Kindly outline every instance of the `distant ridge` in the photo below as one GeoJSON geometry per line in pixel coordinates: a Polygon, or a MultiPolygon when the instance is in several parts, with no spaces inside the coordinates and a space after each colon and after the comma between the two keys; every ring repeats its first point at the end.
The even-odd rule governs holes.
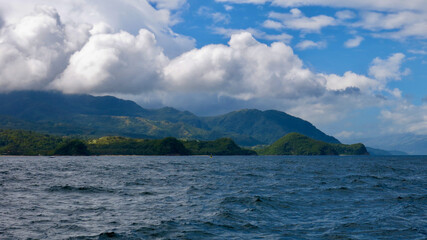
{"type": "Polygon", "coordinates": [[[388,152],[395,154],[402,155],[402,152],[411,155],[427,155],[427,135],[420,132],[419,134],[393,134],[385,136],[371,137],[366,138],[362,137],[352,140],[365,143],[368,146],[372,148],[381,149],[388,152]]]}
{"type": "Polygon", "coordinates": [[[379,149],[368,147],[366,147],[368,152],[371,154],[369,155],[379,156],[396,155],[409,155],[405,152],[401,151],[390,151],[379,149]]]}
{"type": "Polygon", "coordinates": [[[322,132],[310,123],[304,120],[279,111],[272,110],[264,111],[253,109],[247,109],[231,112],[220,116],[200,117],[188,111],[182,111],[169,107],[158,109],[146,109],[131,101],[109,96],[93,96],[85,94],[63,94],[59,92],[31,91],[19,91],[0,94],[0,128],[7,129],[23,129],[59,135],[80,135],[96,137],[111,135],[138,138],[162,138],[170,136],[183,139],[212,140],[225,137],[233,139],[237,144],[246,146],[263,145],[271,144],[285,134],[296,132],[303,134],[311,138],[330,143],[340,143],[337,139],[322,132]]]}
{"type": "Polygon", "coordinates": [[[111,96],[101,96],[97,97],[83,94],[63,94],[58,92],[24,91],[17,91],[0,95],[0,111],[1,115],[7,115],[26,120],[61,119],[73,116],[77,114],[94,115],[127,116],[138,116],[148,112],[133,101],[119,99],[111,96]]]}

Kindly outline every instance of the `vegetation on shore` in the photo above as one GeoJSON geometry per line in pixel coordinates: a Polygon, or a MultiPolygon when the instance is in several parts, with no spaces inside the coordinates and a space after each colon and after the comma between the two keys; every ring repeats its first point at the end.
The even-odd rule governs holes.
{"type": "Polygon", "coordinates": [[[201,141],[195,140],[187,141],[183,141],[184,146],[189,149],[192,155],[256,155],[255,151],[239,147],[232,139],[228,138],[222,138],[212,141],[201,141]]]}
{"type": "Polygon", "coordinates": [[[298,133],[290,133],[281,138],[269,146],[265,148],[257,150],[257,153],[261,155],[369,155],[364,145],[360,143],[350,145],[342,144],[328,143],[312,139],[308,137],[298,133]]]}
{"type": "Polygon", "coordinates": [[[179,140],[172,137],[168,137],[161,139],[140,139],[112,136],[103,137],[95,139],[85,140],[66,137],[60,137],[21,130],[0,130],[0,155],[27,155],[31,156],[40,155],[255,155],[255,151],[244,149],[240,147],[232,140],[228,138],[224,138],[212,141],[193,141],[179,140]]]}
{"type": "Polygon", "coordinates": [[[90,153],[88,149],[86,144],[82,141],[78,139],[71,139],[73,140],[65,141],[62,143],[57,147],[56,148],[54,152],[54,155],[62,155],[81,156],[85,156],[90,155],[90,153]]]}
{"type": "Polygon", "coordinates": [[[0,154],[5,155],[27,155],[31,156],[36,155],[53,155],[56,148],[66,140],[60,137],[44,134],[37,133],[32,131],[18,130],[0,130],[0,154]]]}
{"type": "Polygon", "coordinates": [[[97,155],[258,155],[365,155],[369,154],[363,144],[357,144],[349,145],[328,143],[312,139],[301,134],[295,133],[288,134],[272,144],[261,149],[255,151],[243,148],[239,146],[230,138],[222,138],[211,141],[189,140],[179,140],[172,137],[168,137],[161,139],[141,139],[113,136],[109,136],[93,139],[86,140],[66,137],[61,137],[21,130],[0,130],[0,154],[5,155],[97,155]]]}
{"type": "Polygon", "coordinates": [[[175,138],[169,137],[162,139],[154,140],[140,139],[136,139],[121,137],[110,136],[88,141],[88,148],[91,153],[95,155],[189,155],[190,151],[184,147],[181,141],[180,141],[175,138]]]}

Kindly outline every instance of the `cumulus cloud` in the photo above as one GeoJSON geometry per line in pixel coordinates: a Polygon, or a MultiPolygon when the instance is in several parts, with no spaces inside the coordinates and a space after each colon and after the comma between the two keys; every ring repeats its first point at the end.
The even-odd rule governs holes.
{"type": "MultiPolygon", "coordinates": [[[[290,99],[308,95],[320,96],[325,90],[316,74],[304,68],[302,61],[295,55],[289,46],[281,42],[275,42],[270,46],[260,43],[247,32],[232,35],[228,45],[210,45],[187,52],[178,57],[170,59],[166,56],[156,40],[156,36],[150,31],[143,29],[136,35],[124,31],[114,32],[108,24],[89,25],[75,25],[62,23],[58,12],[52,8],[40,8],[34,13],[2,29],[0,60],[2,67],[1,90],[6,91],[20,89],[56,89],[69,93],[122,94],[138,94],[151,91],[192,92],[204,91],[219,96],[223,95],[245,100],[267,96],[277,98],[290,99]]],[[[283,39],[289,38],[286,34],[283,39]]]]}
{"type": "Polygon", "coordinates": [[[363,37],[359,36],[355,36],[354,38],[347,40],[344,44],[345,47],[350,48],[358,47],[364,39],[363,37]]]}
{"type": "Polygon", "coordinates": [[[63,25],[59,16],[55,9],[48,7],[38,7],[33,13],[23,18],[17,23],[8,25],[1,30],[0,39],[0,87],[1,91],[32,89],[42,89],[58,74],[64,70],[68,58],[71,53],[83,45],[89,36],[89,26],[85,25],[63,25]]]}
{"type": "Polygon", "coordinates": [[[382,80],[380,81],[396,80],[400,80],[402,76],[408,75],[411,71],[407,68],[403,71],[400,70],[402,64],[405,57],[405,55],[401,53],[395,53],[385,60],[377,57],[373,60],[369,69],[369,74],[377,79],[382,80]]]}
{"type": "Polygon", "coordinates": [[[168,58],[163,54],[162,49],[157,46],[154,35],[147,30],[140,30],[138,35],[134,36],[126,32],[122,32],[114,34],[100,34],[92,36],[82,49],[74,54],[70,59],[70,63],[61,76],[49,85],[51,87],[67,93],[129,93],[136,94],[151,91],[157,89],[162,80],[162,69],[168,62],[168,58]]]}
{"type": "Polygon", "coordinates": [[[336,25],[337,24],[335,19],[331,17],[325,15],[321,15],[310,17],[306,17],[299,9],[293,8],[295,9],[291,9],[289,14],[285,14],[276,12],[271,12],[268,17],[275,19],[280,20],[283,27],[287,28],[300,30],[304,32],[314,32],[318,33],[323,27],[336,25]]]}
{"type": "Polygon", "coordinates": [[[166,56],[173,57],[178,55],[193,48],[195,44],[195,40],[189,37],[180,35],[172,31],[171,27],[175,24],[180,21],[179,16],[172,13],[170,8],[178,7],[186,1],[172,0],[171,1],[157,0],[151,2],[160,9],[154,7],[146,0],[128,0],[124,1],[116,0],[105,0],[101,1],[91,0],[64,0],[60,1],[42,0],[21,0],[17,1],[5,1],[0,4],[0,10],[6,23],[14,23],[19,21],[33,10],[34,6],[41,5],[53,6],[60,13],[63,24],[78,23],[83,23],[93,25],[103,23],[111,27],[114,32],[125,31],[137,35],[140,29],[143,28],[148,30],[155,34],[158,44],[164,48],[166,56]]]}
{"type": "Polygon", "coordinates": [[[301,50],[309,49],[311,48],[315,48],[319,49],[326,48],[327,44],[325,41],[313,42],[315,41],[308,40],[304,40],[297,44],[296,47],[297,48],[301,50]]]}
{"type": "Polygon", "coordinates": [[[366,92],[371,93],[374,91],[384,89],[385,85],[379,81],[365,76],[354,73],[350,71],[346,71],[343,76],[341,76],[334,74],[319,74],[326,79],[326,87],[328,90],[339,91],[345,90],[349,88],[356,88],[362,90],[362,92],[366,92]]]}
{"type": "Polygon", "coordinates": [[[142,29],[136,35],[123,31],[116,32],[112,26],[104,22],[94,24],[86,23],[64,22],[55,8],[44,6],[38,6],[33,12],[21,18],[16,22],[9,21],[0,31],[0,91],[24,90],[57,89],[65,92],[106,93],[139,93],[153,89],[157,82],[161,81],[163,68],[169,61],[153,32],[142,29]]]}
{"type": "Polygon", "coordinates": [[[283,98],[296,98],[306,95],[322,95],[323,87],[311,71],[304,68],[301,60],[295,55],[290,47],[280,42],[273,43],[270,47],[260,43],[254,39],[249,32],[232,35],[228,45],[210,45],[190,51],[175,59],[165,68],[165,74],[170,83],[171,90],[185,90],[209,92],[216,92],[220,95],[232,96],[244,100],[261,97],[272,96],[283,98]]]}

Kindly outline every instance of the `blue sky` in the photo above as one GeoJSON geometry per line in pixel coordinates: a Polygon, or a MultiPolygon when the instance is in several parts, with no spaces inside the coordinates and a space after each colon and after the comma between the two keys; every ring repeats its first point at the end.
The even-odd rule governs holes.
{"type": "MultiPolygon", "coordinates": [[[[209,44],[227,44],[229,37],[220,34],[214,30],[219,28],[244,30],[252,29],[272,35],[289,34],[293,38],[288,43],[305,63],[309,67],[318,72],[342,74],[349,70],[359,74],[368,74],[369,63],[376,57],[385,58],[394,53],[405,53],[407,60],[402,64],[402,68],[408,68],[412,73],[405,77],[405,81],[390,82],[390,86],[398,88],[405,92],[412,101],[419,104],[427,94],[427,82],[426,53],[427,43],[424,37],[417,36],[395,39],[375,37],[375,33],[390,32],[379,30],[374,31],[365,29],[361,26],[350,26],[360,21],[360,15],[364,14],[365,9],[356,9],[350,8],[317,6],[287,7],[281,7],[275,6],[270,3],[260,4],[237,4],[224,2],[191,0],[180,15],[183,21],[172,27],[177,32],[192,37],[197,40],[196,45],[199,48],[209,44]],[[282,28],[274,29],[264,27],[263,23],[269,19],[270,12],[287,13],[292,9],[298,9],[307,17],[312,17],[323,15],[336,18],[337,12],[347,11],[355,15],[345,23],[320,28],[318,32],[305,32],[299,29],[282,28]],[[324,43],[318,47],[314,46],[302,50],[297,44],[305,40],[324,43]],[[345,42],[358,36],[364,38],[358,46],[346,47],[345,42]],[[231,8],[228,12],[225,8],[231,8]]],[[[258,38],[260,42],[271,44],[274,40],[258,38]]],[[[379,13],[388,13],[382,9],[374,12],[379,13]]]]}
{"type": "Polygon", "coordinates": [[[0,1],[0,91],[5,92],[17,90],[57,90],[66,93],[85,93],[97,95],[110,95],[133,100],[148,108],[170,106],[204,115],[213,115],[243,108],[278,109],[310,121],[324,131],[346,141],[366,136],[397,134],[427,134],[427,5],[424,0],[379,0],[375,1],[303,0],[101,0],[28,0],[0,1]]]}

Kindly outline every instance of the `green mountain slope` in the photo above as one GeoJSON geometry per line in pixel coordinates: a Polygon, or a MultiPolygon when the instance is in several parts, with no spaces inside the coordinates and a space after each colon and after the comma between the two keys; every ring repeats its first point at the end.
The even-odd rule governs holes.
{"type": "Polygon", "coordinates": [[[143,114],[140,116],[150,120],[159,121],[167,121],[173,123],[183,123],[190,126],[203,129],[209,129],[206,123],[203,122],[201,118],[192,113],[188,111],[180,111],[176,109],[169,107],[165,107],[163,108],[146,110],[148,111],[143,114]]]}
{"type": "Polygon", "coordinates": [[[109,96],[97,97],[89,95],[65,94],[54,92],[26,91],[15,92],[0,94],[0,114],[11,116],[21,119],[34,121],[35,120],[67,120],[77,115],[98,115],[121,116],[139,116],[147,114],[148,110],[144,109],[132,101],[124,100],[109,96]]]}
{"type": "Polygon", "coordinates": [[[170,136],[183,139],[204,140],[212,140],[220,138],[232,138],[238,145],[251,146],[262,144],[269,144],[284,135],[291,132],[298,132],[318,140],[333,143],[340,143],[336,139],[323,133],[308,122],[279,111],[242,110],[219,116],[211,117],[199,117],[187,111],[181,111],[168,107],[157,109],[144,109],[134,102],[109,96],[98,97],[87,95],[71,95],[55,92],[22,91],[0,94],[0,128],[7,129],[23,129],[59,135],[99,137],[109,135],[137,138],[162,138],[170,136]]]}
{"type": "MultiPolygon", "coordinates": [[[[252,109],[243,110],[232,112],[221,116],[205,118],[206,123],[213,129],[221,132],[237,134],[249,136],[257,140],[262,144],[270,144],[281,137],[292,132],[297,132],[318,140],[331,143],[341,143],[333,137],[327,135],[319,130],[310,123],[297,117],[294,117],[283,112],[273,110],[263,111],[252,109]]],[[[248,143],[236,141],[243,145],[254,145],[257,143],[249,142],[248,143]]]]}
{"type": "Polygon", "coordinates": [[[283,137],[278,140],[269,146],[263,149],[257,150],[258,154],[263,155],[369,155],[364,145],[359,143],[359,144],[346,145],[344,144],[333,144],[320,141],[312,139],[308,137],[298,133],[290,133],[283,137]]]}

